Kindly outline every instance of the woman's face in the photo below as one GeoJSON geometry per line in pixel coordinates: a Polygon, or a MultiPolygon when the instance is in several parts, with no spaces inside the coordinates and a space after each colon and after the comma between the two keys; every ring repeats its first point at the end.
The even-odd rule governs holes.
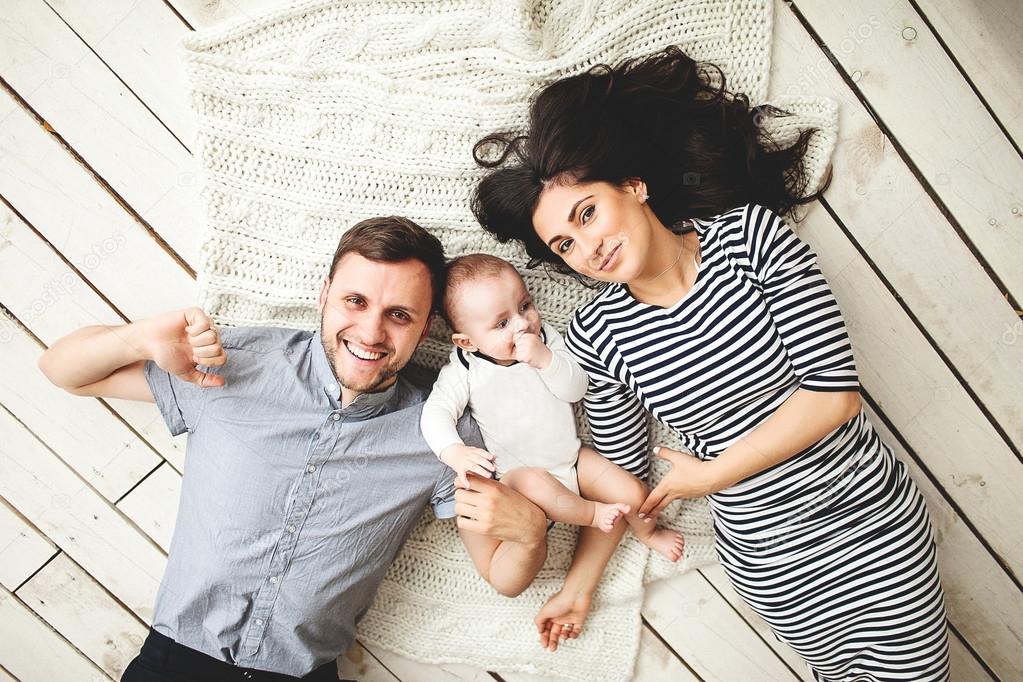
{"type": "Polygon", "coordinates": [[[622,187],[603,182],[567,185],[550,184],[543,191],[533,216],[534,229],[543,242],[576,272],[600,281],[626,283],[641,277],[652,261],[650,250],[655,218],[645,201],[646,185],[640,181],[629,181],[622,187]]]}

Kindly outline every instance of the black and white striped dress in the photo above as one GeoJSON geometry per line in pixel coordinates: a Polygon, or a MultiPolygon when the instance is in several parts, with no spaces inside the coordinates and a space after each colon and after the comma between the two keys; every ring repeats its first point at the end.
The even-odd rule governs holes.
{"type": "MultiPolygon", "coordinates": [[[[675,430],[688,448],[701,459],[711,459],[763,422],[796,390],[857,391],[860,385],[842,315],[809,247],[771,210],[750,204],[694,224],[702,249],[696,284],[681,300],[669,309],[637,302],[623,285],[612,284],[577,311],[566,336],[567,345],[591,377],[584,405],[597,451],[641,477],[649,471],[645,410],[675,430]]],[[[920,492],[862,412],[795,456],[710,497],[719,557],[736,591],[810,666],[816,679],[837,682],[876,680],[943,680],[948,678],[948,648],[945,612],[929,518],[920,492]]]]}

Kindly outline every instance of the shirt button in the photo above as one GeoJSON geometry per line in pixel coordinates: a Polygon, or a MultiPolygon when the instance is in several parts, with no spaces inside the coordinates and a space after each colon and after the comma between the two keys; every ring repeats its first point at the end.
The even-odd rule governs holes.
{"type": "Polygon", "coordinates": [[[316,471],[316,467],[313,465],[309,465],[307,468],[307,472],[312,473],[313,473],[316,471]]]}
{"type": "Polygon", "coordinates": [[[277,576],[272,576],[268,579],[271,584],[275,584],[279,581],[278,580],[277,576]]]}
{"type": "Polygon", "coordinates": [[[296,528],[294,525],[290,525],[288,526],[287,527],[287,531],[292,534],[296,533],[296,528]]]}
{"type": "Polygon", "coordinates": [[[337,421],[339,421],[341,417],[339,413],[335,412],[334,411],[331,415],[331,419],[336,422],[337,421]]]}
{"type": "Polygon", "coordinates": [[[331,384],[326,387],[326,389],[330,392],[335,394],[338,390],[338,386],[335,384],[331,384]]]}
{"type": "Polygon", "coordinates": [[[257,626],[262,626],[264,621],[261,619],[257,619],[254,621],[257,626]]]}

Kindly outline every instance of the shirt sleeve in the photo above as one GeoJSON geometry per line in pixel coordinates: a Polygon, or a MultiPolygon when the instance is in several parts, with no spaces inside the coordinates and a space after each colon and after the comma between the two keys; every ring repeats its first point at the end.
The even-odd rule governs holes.
{"type": "Polygon", "coordinates": [[[601,454],[619,466],[640,478],[645,478],[649,471],[646,413],[639,399],[629,387],[614,377],[589,340],[577,314],[569,327],[565,339],[566,346],[588,376],[588,386],[583,399],[583,406],[591,434],[593,447],[601,454]]]}
{"type": "MultiPolygon", "coordinates": [[[[214,389],[204,389],[195,384],[182,380],[160,368],[155,362],[148,360],[144,363],[144,374],[156,404],[171,434],[176,436],[196,429],[209,391],[214,389]]],[[[208,373],[217,374],[217,368],[204,368],[208,373]]]]}
{"type": "Polygon", "coordinates": [[[587,375],[566,346],[564,340],[558,332],[552,328],[545,325],[544,329],[546,344],[553,354],[550,364],[544,370],[538,370],[538,375],[553,395],[565,402],[574,403],[582,399],[587,391],[588,379],[587,375]]]}
{"type": "Polygon", "coordinates": [[[766,207],[751,204],[747,208],[745,219],[747,244],[754,276],[762,288],[769,310],[800,384],[800,388],[817,391],[859,391],[859,382],[852,350],[843,317],[831,290],[818,266],[816,253],[794,233],[782,218],[766,207]]]}
{"type": "Polygon", "coordinates": [[[457,423],[464,412],[469,400],[468,370],[458,356],[457,349],[452,352],[448,362],[441,370],[423,407],[420,424],[421,431],[431,450],[438,456],[447,446],[463,442],[458,432],[457,423]]]}

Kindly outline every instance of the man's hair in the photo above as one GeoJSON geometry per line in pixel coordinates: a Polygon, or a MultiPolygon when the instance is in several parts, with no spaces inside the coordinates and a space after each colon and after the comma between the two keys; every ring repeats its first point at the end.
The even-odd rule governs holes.
{"type": "Polygon", "coordinates": [[[437,238],[412,221],[403,217],[391,216],[371,218],[361,221],[345,232],[339,242],[330,267],[329,278],[333,279],[339,262],[347,253],[356,253],[371,261],[396,263],[411,259],[421,261],[429,270],[432,290],[431,313],[440,311],[444,291],[445,271],[445,259],[442,245],[437,238]]]}
{"type": "Polygon", "coordinates": [[[456,301],[459,288],[468,283],[491,277],[496,277],[507,272],[518,275],[517,270],[508,262],[498,257],[482,253],[474,253],[455,258],[448,264],[446,280],[440,312],[445,320],[452,329],[457,331],[453,316],[453,309],[456,301]]]}

